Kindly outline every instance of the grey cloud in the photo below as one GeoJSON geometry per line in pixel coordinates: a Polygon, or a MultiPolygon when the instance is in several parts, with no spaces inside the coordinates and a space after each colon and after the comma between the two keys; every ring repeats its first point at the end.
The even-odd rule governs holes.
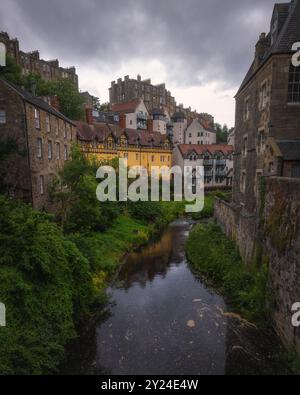
{"type": "Polygon", "coordinates": [[[113,70],[118,78],[118,67],[128,60],[142,59],[146,62],[158,58],[167,68],[170,77],[179,86],[189,86],[198,85],[207,81],[219,81],[228,87],[235,87],[242,79],[253,56],[254,46],[260,32],[268,30],[274,0],[83,0],[1,0],[0,31],[5,29],[22,40],[23,32],[26,31],[26,46],[36,42],[36,38],[43,43],[42,53],[53,53],[66,63],[95,67],[101,70],[113,70]],[[16,16],[11,15],[16,9],[16,16]],[[10,14],[6,12],[9,6],[10,14]]]}

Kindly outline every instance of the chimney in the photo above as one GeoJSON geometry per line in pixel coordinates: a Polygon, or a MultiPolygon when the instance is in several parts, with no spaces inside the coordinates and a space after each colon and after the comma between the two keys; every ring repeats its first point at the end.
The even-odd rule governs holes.
{"type": "Polygon", "coordinates": [[[147,124],[147,131],[151,133],[153,132],[153,119],[151,116],[149,119],[148,117],[147,124]]]}
{"type": "Polygon", "coordinates": [[[126,129],[126,115],[124,114],[120,114],[119,117],[119,126],[121,130],[126,129]]]}
{"type": "Polygon", "coordinates": [[[37,92],[37,85],[36,81],[32,80],[31,82],[30,80],[30,89],[32,96],[36,96],[37,92]]]}
{"type": "Polygon", "coordinates": [[[270,45],[268,37],[267,38],[266,33],[261,33],[261,34],[255,48],[255,69],[259,66],[267,50],[269,49],[270,45]]]}
{"type": "Polygon", "coordinates": [[[89,125],[93,125],[94,123],[93,114],[93,110],[90,108],[86,108],[86,121],[88,124],[89,125]]]}
{"type": "Polygon", "coordinates": [[[59,100],[56,94],[55,96],[51,97],[50,102],[51,106],[56,110],[59,112],[60,110],[59,100]]]}

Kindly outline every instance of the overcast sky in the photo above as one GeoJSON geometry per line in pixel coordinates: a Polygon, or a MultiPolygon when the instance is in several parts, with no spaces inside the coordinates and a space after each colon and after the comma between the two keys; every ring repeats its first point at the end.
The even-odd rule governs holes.
{"type": "Polygon", "coordinates": [[[151,78],[154,83],[165,82],[178,102],[202,112],[208,112],[215,116],[216,121],[232,126],[234,122],[234,102],[233,97],[249,66],[254,54],[254,46],[261,32],[268,31],[273,7],[275,1],[270,0],[26,0],[0,0],[0,30],[7,31],[11,36],[19,38],[21,49],[27,51],[39,49],[42,57],[46,59],[58,58],[63,66],[77,66],[81,91],[88,90],[93,94],[99,96],[102,102],[108,101],[108,89],[112,80],[129,75],[133,77],[140,73],[144,79],[151,78]]]}

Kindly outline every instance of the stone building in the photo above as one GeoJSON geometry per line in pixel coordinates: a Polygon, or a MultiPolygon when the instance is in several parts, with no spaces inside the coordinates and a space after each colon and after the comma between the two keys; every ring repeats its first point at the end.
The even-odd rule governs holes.
{"type": "Polygon", "coordinates": [[[31,203],[34,209],[45,209],[52,211],[54,207],[49,195],[49,188],[56,173],[61,169],[68,158],[71,150],[71,143],[75,136],[74,130],[76,125],[53,107],[43,100],[32,95],[7,81],[0,79],[0,132],[1,140],[13,139],[17,144],[18,151],[1,164],[1,172],[4,176],[4,182],[11,197],[31,203]]]}
{"type": "Polygon", "coordinates": [[[187,145],[179,145],[174,149],[173,160],[173,165],[180,166],[183,172],[185,166],[189,166],[196,169],[197,166],[204,166],[204,184],[206,188],[225,187],[229,187],[232,185],[233,169],[233,146],[213,144],[214,145],[187,145]]]}
{"type": "Polygon", "coordinates": [[[167,135],[152,131],[144,130],[138,130],[124,127],[124,123],[121,117],[119,125],[106,123],[90,123],[77,122],[77,138],[82,150],[89,158],[93,158],[100,162],[107,161],[117,158],[124,158],[128,160],[128,167],[142,166],[150,172],[153,166],[163,167],[162,166],[172,167],[172,143],[167,135]]]}
{"type": "Polygon", "coordinates": [[[136,79],[130,79],[129,76],[125,76],[123,81],[120,77],[117,81],[113,81],[109,90],[110,102],[112,105],[125,103],[131,101],[138,99],[142,99],[144,102],[149,112],[158,108],[166,108],[169,114],[173,114],[176,109],[176,104],[175,99],[166,88],[165,84],[153,85],[150,79],[142,80],[139,74],[136,79]]]}
{"type": "Polygon", "coordinates": [[[19,42],[17,38],[11,39],[6,32],[0,32],[0,42],[6,45],[7,54],[21,67],[23,75],[33,74],[37,74],[41,76],[45,81],[56,81],[60,79],[68,79],[73,82],[78,90],[78,78],[75,67],[66,68],[60,67],[58,59],[46,61],[40,58],[39,51],[35,51],[26,53],[20,50],[19,46],[19,42]]]}
{"type": "Polygon", "coordinates": [[[291,177],[300,173],[300,150],[297,154],[293,153],[292,164],[284,165],[284,161],[291,162],[289,150],[300,143],[300,68],[295,68],[292,64],[292,48],[294,43],[300,41],[300,5],[298,0],[290,3],[279,4],[275,5],[269,34],[262,33],[256,46],[255,58],[236,96],[235,152],[234,200],[240,203],[249,214],[254,214],[257,208],[256,199],[260,176],[283,176],[291,177]],[[277,165],[278,159],[277,152],[280,158],[281,165],[277,165]]]}
{"type": "Polygon", "coordinates": [[[270,310],[276,331],[287,346],[294,346],[300,354],[300,331],[291,324],[292,304],[299,301],[300,289],[300,125],[300,66],[296,68],[291,59],[295,56],[294,44],[300,42],[300,0],[293,0],[289,3],[275,4],[268,35],[262,32],[256,45],[254,60],[236,96],[235,149],[234,160],[233,199],[230,204],[217,199],[215,207],[215,217],[226,234],[235,241],[245,262],[249,264],[268,264],[269,274],[268,282],[270,310]]]}

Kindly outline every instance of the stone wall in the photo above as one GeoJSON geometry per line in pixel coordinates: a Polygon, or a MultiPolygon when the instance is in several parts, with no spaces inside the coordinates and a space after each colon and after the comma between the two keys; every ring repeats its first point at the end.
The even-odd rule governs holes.
{"type": "Polygon", "coordinates": [[[244,261],[248,264],[252,263],[255,253],[255,244],[256,222],[255,216],[249,215],[244,212],[240,206],[225,202],[219,199],[216,199],[215,206],[215,217],[219,225],[225,234],[231,239],[235,241],[242,257],[244,261]]]}
{"type": "Polygon", "coordinates": [[[269,266],[269,280],[271,311],[276,330],[284,342],[288,346],[293,344],[300,354],[300,328],[294,328],[291,323],[291,308],[293,304],[300,301],[300,193],[300,179],[274,178],[268,178],[266,181],[265,196],[262,197],[264,206],[262,220],[264,255],[268,256],[269,266]]]}
{"type": "Polygon", "coordinates": [[[264,186],[261,190],[259,201],[259,213],[255,216],[246,215],[242,207],[216,199],[215,206],[215,218],[226,235],[236,242],[245,263],[254,263],[260,257],[269,264],[268,298],[271,316],[276,331],[286,346],[294,346],[300,354],[300,329],[292,326],[292,305],[300,301],[300,179],[269,177],[262,180],[264,186]]]}

